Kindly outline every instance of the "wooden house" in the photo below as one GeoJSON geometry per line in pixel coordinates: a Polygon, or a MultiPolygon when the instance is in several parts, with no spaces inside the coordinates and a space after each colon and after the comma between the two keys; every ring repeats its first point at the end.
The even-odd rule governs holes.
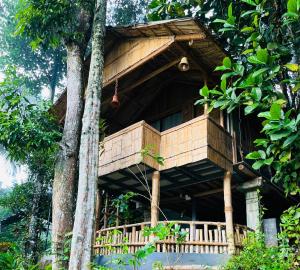
{"type": "MultiPolygon", "coordinates": [[[[131,254],[149,241],[149,237],[143,236],[142,229],[146,226],[153,226],[160,222],[174,222],[187,232],[186,241],[180,245],[172,238],[156,243],[156,259],[165,260],[162,256],[168,252],[173,260],[177,254],[183,254],[178,265],[213,265],[223,263],[229,255],[242,249],[242,242],[248,231],[257,229],[259,225],[259,203],[261,195],[266,210],[264,218],[269,219],[267,231],[272,232],[272,226],[276,229],[274,221],[289,204],[282,191],[279,187],[270,182],[271,170],[254,171],[245,159],[245,155],[254,148],[252,144],[253,139],[259,135],[260,124],[257,119],[243,116],[243,108],[231,114],[218,110],[208,113],[205,106],[193,105],[199,97],[199,90],[205,83],[211,87],[219,82],[219,74],[213,70],[222,63],[225,53],[207,29],[194,20],[186,19],[163,21],[125,27],[108,28],[105,46],[104,88],[102,93],[101,116],[107,123],[106,135],[102,143],[103,150],[99,156],[99,183],[102,208],[97,236],[103,236],[95,242],[94,251],[99,257],[99,262],[104,262],[107,255],[122,253],[122,244],[125,240],[131,254]],[[132,219],[123,220],[117,216],[114,222],[109,226],[108,196],[125,193],[131,191],[142,195],[134,198],[135,204],[130,206],[136,214],[132,219]],[[116,228],[122,232],[111,239],[108,234],[116,228]],[[160,156],[164,158],[164,164],[159,164],[152,156],[160,156]],[[111,100],[116,93],[120,104],[112,105],[111,100]],[[141,152],[146,149],[150,150],[149,154],[142,158],[141,152]],[[145,189],[148,185],[152,191],[152,197],[145,189]]],[[[67,95],[63,94],[55,104],[55,110],[63,123],[67,95]]],[[[148,266],[143,269],[152,269],[148,266]]]]}

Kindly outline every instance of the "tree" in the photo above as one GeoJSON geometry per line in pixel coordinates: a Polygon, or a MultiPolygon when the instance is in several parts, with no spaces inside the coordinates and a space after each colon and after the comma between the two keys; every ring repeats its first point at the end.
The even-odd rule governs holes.
{"type": "Polygon", "coordinates": [[[65,61],[64,63],[65,52],[62,46],[55,48],[51,47],[37,48],[31,48],[29,38],[17,36],[14,33],[17,25],[16,16],[18,8],[18,0],[4,0],[2,3],[2,7],[0,10],[1,25],[0,26],[0,49],[2,53],[0,61],[0,69],[3,73],[7,65],[14,64],[26,79],[26,83],[29,88],[34,90],[36,94],[40,94],[43,87],[49,87],[51,95],[50,100],[53,102],[55,95],[56,88],[60,86],[60,82],[64,76],[65,72],[65,61]]]}
{"type": "Polygon", "coordinates": [[[127,25],[135,23],[144,22],[146,18],[146,14],[145,16],[147,6],[149,1],[145,0],[120,0],[114,1],[110,0],[108,1],[107,24],[110,25],[127,25]]]}
{"type": "Polygon", "coordinates": [[[56,123],[55,119],[49,114],[49,104],[44,102],[38,103],[29,103],[29,93],[25,86],[25,80],[17,73],[15,68],[10,67],[6,71],[6,76],[3,82],[0,83],[0,94],[1,98],[0,107],[0,143],[7,152],[11,160],[22,164],[26,164],[29,170],[30,196],[31,200],[25,208],[24,201],[15,188],[17,200],[13,197],[6,198],[7,202],[13,211],[16,211],[16,205],[21,208],[24,213],[28,215],[28,233],[25,244],[25,250],[29,260],[37,261],[38,234],[41,230],[41,225],[40,219],[42,198],[45,199],[53,174],[53,166],[57,148],[57,143],[61,136],[60,130],[56,123]]]}
{"type": "Polygon", "coordinates": [[[93,26],[92,45],[92,50],[89,74],[88,85],[86,92],[86,98],[83,118],[82,121],[83,125],[81,135],[79,159],[79,176],[78,191],[75,218],[73,231],[69,269],[76,270],[90,269],[95,220],[95,204],[98,174],[99,144],[100,105],[101,101],[102,83],[104,64],[104,42],[107,0],[97,0],[96,2],[93,26]]]}
{"type": "Polygon", "coordinates": [[[226,1],[218,8],[214,7],[210,16],[204,16],[207,12],[207,8],[219,1],[186,1],[184,5],[179,1],[154,0],[150,5],[152,12],[149,17],[156,20],[159,16],[165,18],[182,16],[187,13],[191,14],[193,9],[198,5],[198,11],[194,14],[203,19],[205,23],[213,27],[219,37],[228,41],[225,49],[229,51],[231,56],[224,59],[222,66],[215,69],[224,73],[221,78],[221,84],[214,89],[209,89],[205,85],[200,91],[204,99],[197,103],[210,103],[210,110],[215,108],[226,109],[228,113],[240,107],[244,108],[246,114],[255,114],[262,119],[262,139],[258,139],[255,143],[260,150],[249,154],[247,158],[257,160],[253,165],[256,170],[265,165],[270,165],[275,169],[276,173],[273,180],[284,185],[286,192],[293,194],[299,193],[299,174],[300,162],[299,149],[300,145],[299,138],[299,129],[300,119],[299,110],[300,84],[299,71],[300,39],[298,34],[300,27],[299,19],[300,13],[300,5],[299,0],[282,0],[274,1],[252,0],[226,1]]]}
{"type": "Polygon", "coordinates": [[[49,44],[56,45],[63,43],[67,51],[67,108],[63,135],[55,168],[55,175],[53,185],[52,241],[53,254],[53,270],[57,269],[61,267],[60,256],[63,252],[63,245],[64,237],[68,232],[72,231],[73,225],[73,215],[75,188],[77,171],[77,163],[83,105],[84,75],[84,67],[83,63],[86,50],[90,37],[94,8],[94,1],[85,1],[81,0],[71,1],[62,1],[24,0],[20,10],[17,16],[18,20],[18,32],[29,37],[36,46],[49,44]]]}

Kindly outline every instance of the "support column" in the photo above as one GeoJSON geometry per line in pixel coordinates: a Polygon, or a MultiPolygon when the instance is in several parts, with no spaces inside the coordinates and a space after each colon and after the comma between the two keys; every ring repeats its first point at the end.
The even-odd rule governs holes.
{"type": "Polygon", "coordinates": [[[100,229],[100,222],[101,216],[102,200],[102,191],[99,186],[97,187],[96,200],[95,217],[95,231],[101,230],[100,229]]]}
{"type": "Polygon", "coordinates": [[[234,254],[235,252],[234,232],[233,217],[232,199],[231,186],[232,173],[228,171],[227,171],[224,176],[224,206],[225,216],[226,230],[226,234],[228,246],[228,253],[230,254],[234,254]]]}
{"type": "Polygon", "coordinates": [[[197,203],[196,198],[192,198],[192,221],[197,221],[197,203]]]}
{"type": "Polygon", "coordinates": [[[257,178],[250,181],[246,182],[241,185],[239,189],[245,193],[246,207],[247,227],[248,227],[256,231],[257,231],[261,230],[260,209],[260,198],[259,191],[262,186],[262,178],[257,178]]]}
{"type": "Polygon", "coordinates": [[[151,207],[151,227],[155,227],[157,224],[159,220],[159,209],[160,191],[160,175],[159,171],[154,171],[152,177],[152,188],[151,207]]]}

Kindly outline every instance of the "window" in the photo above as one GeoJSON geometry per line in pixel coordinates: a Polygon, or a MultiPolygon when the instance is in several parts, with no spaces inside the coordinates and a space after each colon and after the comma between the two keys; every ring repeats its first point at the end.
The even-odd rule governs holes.
{"type": "Polygon", "coordinates": [[[182,113],[180,112],[178,112],[158,120],[152,123],[151,126],[160,131],[164,131],[173,127],[180,125],[183,121],[182,113]]]}

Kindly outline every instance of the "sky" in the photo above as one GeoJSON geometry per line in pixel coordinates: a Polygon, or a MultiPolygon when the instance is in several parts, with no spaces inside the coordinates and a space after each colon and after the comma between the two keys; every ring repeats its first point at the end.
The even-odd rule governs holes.
{"type": "Polygon", "coordinates": [[[10,187],[15,183],[21,183],[27,180],[27,172],[25,167],[19,166],[15,166],[11,164],[10,163],[5,157],[1,155],[0,158],[0,187],[2,188],[6,188],[10,187]]]}

